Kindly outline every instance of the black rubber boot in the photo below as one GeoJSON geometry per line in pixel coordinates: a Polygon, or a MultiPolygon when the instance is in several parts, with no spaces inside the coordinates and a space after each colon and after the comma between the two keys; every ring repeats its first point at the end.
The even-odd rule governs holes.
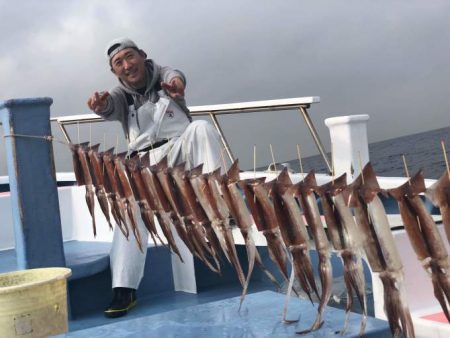
{"type": "Polygon", "coordinates": [[[136,291],[135,289],[120,287],[116,287],[118,288],[113,288],[113,298],[111,303],[108,308],[104,312],[105,316],[111,318],[116,318],[121,317],[127,314],[129,310],[135,306],[137,301],[136,298],[136,291]]]}

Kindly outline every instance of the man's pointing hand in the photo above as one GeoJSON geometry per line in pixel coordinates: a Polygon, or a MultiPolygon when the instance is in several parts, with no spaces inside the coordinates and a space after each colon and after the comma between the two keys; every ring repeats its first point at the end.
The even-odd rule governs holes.
{"type": "Polygon", "coordinates": [[[96,92],[88,99],[87,104],[90,109],[96,113],[97,113],[101,112],[105,110],[107,106],[107,99],[109,95],[109,92],[105,91],[100,94],[96,92]]]}
{"type": "Polygon", "coordinates": [[[174,77],[169,83],[163,82],[161,82],[161,86],[167,93],[170,97],[174,99],[183,98],[185,94],[185,87],[183,81],[178,77],[174,77]]]}

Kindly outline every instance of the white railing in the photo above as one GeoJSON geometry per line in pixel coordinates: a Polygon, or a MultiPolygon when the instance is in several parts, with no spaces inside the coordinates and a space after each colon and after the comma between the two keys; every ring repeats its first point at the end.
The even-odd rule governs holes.
{"type": "MultiPolygon", "coordinates": [[[[229,157],[232,161],[235,159],[222,129],[216,116],[223,115],[262,112],[273,111],[271,112],[286,110],[299,110],[306,124],[321,155],[324,160],[329,172],[331,172],[331,166],[330,161],[326,153],[313,123],[309,115],[308,110],[312,104],[321,102],[319,97],[301,97],[297,98],[293,98],[270,100],[256,101],[213,105],[193,106],[189,107],[192,117],[209,116],[220,135],[224,147],[229,157]]],[[[67,142],[71,143],[71,139],[65,127],[69,125],[90,123],[105,122],[102,118],[95,114],[85,114],[79,115],[64,116],[51,118],[51,122],[56,122],[59,126],[67,142]]]]}

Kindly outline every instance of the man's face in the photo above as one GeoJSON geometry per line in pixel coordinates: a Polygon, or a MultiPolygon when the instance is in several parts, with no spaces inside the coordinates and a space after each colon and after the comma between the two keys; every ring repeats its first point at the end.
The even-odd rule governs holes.
{"type": "Polygon", "coordinates": [[[115,55],[111,61],[111,69],[114,74],[121,80],[127,84],[134,88],[140,88],[145,87],[146,81],[145,57],[144,53],[137,50],[133,48],[127,48],[122,50],[115,55]]]}

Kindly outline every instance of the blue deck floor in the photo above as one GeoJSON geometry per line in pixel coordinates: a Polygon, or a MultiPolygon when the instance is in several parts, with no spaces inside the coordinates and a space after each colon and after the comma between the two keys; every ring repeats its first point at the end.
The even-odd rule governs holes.
{"type": "MultiPolygon", "coordinates": [[[[115,319],[111,319],[104,316],[102,311],[91,312],[84,315],[79,315],[69,321],[69,330],[72,332],[89,328],[121,322],[166,312],[178,309],[183,309],[190,306],[212,302],[225,299],[239,296],[242,290],[239,285],[233,284],[208,289],[195,294],[180,292],[170,292],[157,294],[144,297],[138,297],[137,306],[131,310],[127,316],[115,319]]],[[[250,293],[258,292],[263,290],[274,289],[272,286],[265,282],[254,282],[250,289],[250,293]]]]}
{"type": "MultiPolygon", "coordinates": [[[[292,299],[289,308],[289,319],[299,319],[299,322],[288,325],[281,322],[285,299],[284,295],[269,291],[264,291],[248,295],[245,300],[242,309],[238,311],[240,297],[232,297],[236,290],[229,290],[229,294],[223,289],[220,295],[226,299],[213,301],[218,292],[213,292],[209,297],[207,291],[200,295],[177,295],[167,298],[163,296],[148,300],[151,306],[142,306],[140,313],[137,308],[135,313],[119,320],[108,320],[102,325],[80,330],[73,330],[75,323],[71,323],[71,332],[58,337],[109,337],[114,338],[137,337],[182,337],[186,338],[217,337],[296,337],[295,331],[307,329],[315,319],[316,309],[309,302],[292,299]],[[169,303],[175,308],[171,311],[169,303]],[[180,302],[185,304],[180,308],[180,302]]],[[[345,315],[343,310],[328,307],[325,313],[323,326],[316,332],[302,336],[318,338],[338,336],[343,326],[345,315]]],[[[383,337],[390,336],[388,322],[369,317],[364,337],[383,337]]],[[[357,314],[351,314],[348,330],[342,337],[359,337],[361,316],[357,314]]]]}
{"type": "MultiPolygon", "coordinates": [[[[142,332],[131,335],[111,335],[111,337],[148,337],[144,323],[165,318],[165,313],[181,313],[193,310],[203,312],[203,305],[208,309],[210,303],[223,301],[229,303],[228,299],[236,299],[242,291],[234,271],[230,264],[223,263],[221,276],[212,272],[202,263],[195,259],[195,270],[198,294],[192,294],[174,291],[170,252],[164,248],[149,247],[146,264],[144,278],[138,291],[138,305],[125,317],[114,319],[105,318],[103,311],[111,299],[111,281],[108,255],[110,243],[70,241],[64,244],[67,265],[72,268],[73,274],[68,283],[70,312],[68,337],[98,337],[109,336],[95,330],[105,327],[116,327],[119,332],[124,332],[122,326],[127,327],[138,325],[142,332]]],[[[267,279],[260,269],[255,268],[249,288],[249,294],[244,305],[249,307],[249,313],[257,314],[260,309],[252,309],[253,304],[268,307],[266,316],[262,313],[261,317],[273,320],[277,323],[283,307],[278,300],[271,304],[268,297],[254,296],[254,294],[268,291],[276,291],[276,287],[267,279]],[[250,301],[256,297],[262,298],[255,303],[250,301]]],[[[0,252],[0,273],[17,269],[14,249],[0,252]]],[[[282,280],[271,260],[265,247],[258,248],[266,267],[273,271],[278,280],[282,280]]],[[[335,280],[342,275],[339,259],[333,255],[335,280]]],[[[238,245],[236,248],[245,270],[246,251],[244,246],[238,245]]],[[[343,325],[343,311],[329,307],[328,314],[338,310],[339,326],[343,325]]],[[[307,301],[306,312],[313,316],[315,311],[307,301]]],[[[212,324],[211,329],[218,327],[219,332],[226,329],[217,324],[212,324]]],[[[250,323],[240,323],[248,330],[253,330],[250,323]]],[[[317,265],[317,256],[312,252],[313,266],[317,265]]],[[[176,327],[180,326],[188,331],[192,329],[184,327],[185,323],[177,323],[176,327]]],[[[232,316],[235,307],[229,305],[232,316]]],[[[197,337],[197,334],[189,336],[182,335],[182,337],[197,337]]],[[[208,324],[204,331],[210,333],[208,324]]],[[[234,326],[230,326],[230,332],[234,332],[234,326]]],[[[293,314],[300,312],[294,308],[293,314]]],[[[274,325],[270,322],[263,325],[274,325]]],[[[300,302],[296,299],[292,304],[300,302]]],[[[159,331],[151,333],[159,335],[159,331]]],[[[284,301],[284,297],[278,294],[284,301]]]]}

